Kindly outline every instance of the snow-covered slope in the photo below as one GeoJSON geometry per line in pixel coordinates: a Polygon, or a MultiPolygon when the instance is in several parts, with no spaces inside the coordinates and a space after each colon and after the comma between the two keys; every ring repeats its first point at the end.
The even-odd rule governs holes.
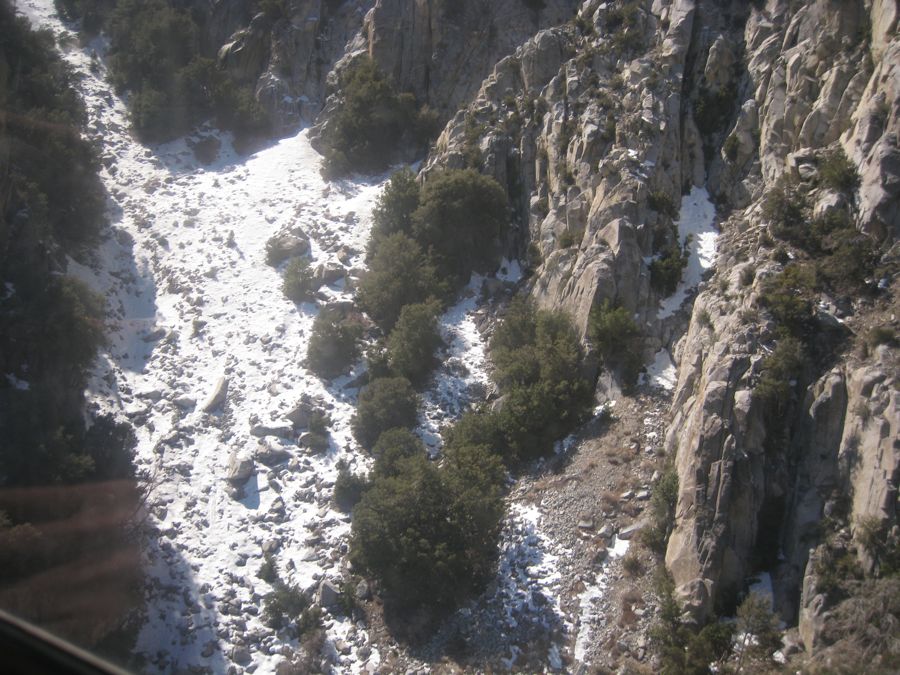
{"type": "MultiPolygon", "coordinates": [[[[349,432],[357,391],[347,386],[357,372],[325,384],[302,367],[316,304],[296,305],[283,297],[279,272],[265,263],[266,240],[286,227],[300,227],[310,236],[312,265],[335,264],[358,273],[381,180],[325,183],[319,175],[319,158],[302,131],[246,158],[235,153],[229,137],[206,128],[191,138],[148,149],[130,138],[125,107],[106,82],[101,40],[82,48],[56,15],[51,0],[28,0],[18,5],[36,26],[51,29],[68,48],[64,56],[80,76],[91,129],[102,149],[102,178],[110,194],[111,233],[89,260],[71,261],[69,269],[105,295],[110,313],[109,344],[96,369],[89,394],[94,408],[130,418],[138,434],[137,466],[149,490],[145,553],[147,611],[136,649],[149,671],[170,672],[200,665],[223,671],[233,662],[251,670],[273,671],[290,639],[268,628],[261,620],[262,598],[271,588],[257,577],[264,549],[276,551],[280,575],[288,582],[312,590],[323,579],[340,577],[350,518],[332,509],[332,487],[339,458],[361,467],[365,463],[349,432]],[[330,449],[323,456],[309,455],[300,448],[284,417],[305,393],[323,400],[333,420],[330,449]],[[291,459],[269,468],[257,461],[239,499],[225,479],[232,453],[252,458],[261,443],[285,451],[291,459]],[[196,160],[190,146],[203,137],[222,144],[216,160],[205,167],[196,160]],[[228,383],[225,403],[206,413],[205,405],[221,382],[228,383]],[[260,425],[277,432],[260,437],[260,425]]],[[[467,374],[444,367],[427,398],[432,402],[465,396],[468,382],[485,382],[483,344],[472,323],[473,301],[451,309],[442,323],[450,348],[444,363],[468,363],[467,374]]],[[[339,670],[354,671],[379,662],[378,652],[358,652],[366,636],[348,621],[329,617],[325,622],[331,642],[340,641],[339,670]]],[[[342,279],[323,291],[335,301],[351,298],[342,279]]],[[[438,429],[426,410],[425,428],[438,429]]]]}

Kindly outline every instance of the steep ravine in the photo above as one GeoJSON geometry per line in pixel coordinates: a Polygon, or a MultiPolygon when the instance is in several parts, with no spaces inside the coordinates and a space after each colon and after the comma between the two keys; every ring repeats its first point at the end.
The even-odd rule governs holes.
{"type": "MultiPolygon", "coordinates": [[[[345,53],[369,52],[382,68],[450,119],[422,166],[421,179],[442,168],[476,167],[506,187],[513,213],[508,271],[541,306],[568,311],[590,350],[590,311],[605,301],[626,309],[641,331],[631,347],[648,367],[633,391],[620,364],[591,361],[599,375],[595,416],[512,489],[496,582],[447,621],[430,642],[409,652],[378,625],[355,625],[335,611],[326,615],[327,649],[337,672],[426,670],[438,661],[529,671],[621,666],[633,659],[658,669],[648,636],[657,608],[648,573],[654,564],[665,565],[692,623],[731,612],[756,575],[771,576],[775,610],[791,630],[786,656],[801,650],[821,660],[840,650],[832,623],[842,610],[821,579],[831,560],[858,566],[861,589],[879,570],[878,545],[864,538],[876,524],[886,545],[897,545],[900,466],[896,280],[900,223],[900,46],[897,3],[889,0],[550,2],[538,13],[512,11],[507,34],[497,22],[510,3],[463,2],[449,17],[443,2],[342,3],[332,35],[340,42],[361,25],[345,53]],[[789,406],[777,429],[755,393],[769,357],[784,339],[763,296],[791,261],[809,262],[805,251],[777,238],[765,200],[786,176],[803,186],[811,218],[839,212],[870,239],[879,261],[853,295],[818,286],[809,307],[817,356],[789,383],[789,406]],[[674,528],[661,562],[637,546],[637,572],[622,565],[627,542],[647,517],[650,491],[667,461],[679,474],[674,528]],[[842,148],[860,179],[847,193],[825,186],[819,175],[835,149],[842,148]],[[659,261],[687,252],[683,279],[672,294],[659,282],[659,261]],[[469,69],[462,66],[479,20],[487,31],[469,69]]],[[[97,45],[68,51],[105,157],[103,179],[111,195],[112,232],[93,262],[69,267],[107,295],[115,315],[110,350],[99,367],[92,394],[99,409],[120,411],[138,426],[138,464],[150,489],[147,610],[137,650],[148,671],[200,667],[270,671],[297,646],[295,639],[265,627],[257,614],[268,585],[255,577],[265,550],[276,551],[282,576],[305,589],[343,579],[348,519],[330,506],[336,459],[366,466],[349,433],[357,370],[327,386],[301,367],[315,307],[284,300],[277,271],[265,265],[265,241],[281,230],[299,226],[310,238],[312,259],[335,273],[323,301],[345,301],[362,268],[371,209],[384,177],[324,183],[304,131],[243,159],[212,129],[159,148],[144,148],[129,138],[124,109],[87,56],[97,45]],[[285,418],[305,392],[322,400],[334,421],[328,453],[314,456],[297,447],[285,418]],[[202,138],[222,145],[213,164],[200,165],[189,147],[202,138]],[[235,500],[228,472],[250,480],[235,500]],[[261,460],[282,453],[291,459],[268,470],[261,460]]],[[[422,416],[421,434],[434,446],[440,424],[453,417],[489,382],[477,304],[478,281],[442,321],[449,349],[422,416]]],[[[291,86],[271,82],[291,125],[303,95],[314,109],[326,100],[322,76],[297,69],[291,86]]],[[[298,3],[287,37],[304,25],[303,63],[312,63],[321,3],[298,3]]],[[[65,34],[48,0],[19,3],[37,23],[65,34]]],[[[231,42],[231,52],[253,38],[252,25],[231,42]]],[[[247,72],[278,68],[265,57],[247,72]]],[[[329,43],[328,64],[345,54],[329,43]]]]}

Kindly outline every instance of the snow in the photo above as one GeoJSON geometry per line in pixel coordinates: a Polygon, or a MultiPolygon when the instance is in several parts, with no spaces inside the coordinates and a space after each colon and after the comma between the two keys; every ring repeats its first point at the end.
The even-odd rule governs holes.
{"type": "MultiPolygon", "coordinates": [[[[337,263],[342,248],[350,251],[347,270],[362,270],[372,208],[385,180],[354,179],[328,184],[319,175],[320,158],[302,131],[245,157],[234,151],[231,137],[206,127],[192,136],[148,149],[129,137],[126,108],[104,79],[103,42],[98,40],[82,48],[57,17],[51,0],[24,0],[18,7],[37,25],[69,37],[64,58],[76,69],[88,112],[90,134],[97,136],[104,165],[100,175],[109,193],[110,233],[88,259],[69,260],[69,272],[108,298],[110,343],[95,365],[87,393],[93,412],[107,412],[133,421],[137,432],[136,466],[148,492],[146,536],[143,545],[146,615],[135,647],[149,673],[211,668],[215,672],[228,671],[234,648],[244,641],[257,672],[274,672],[283,647],[296,647],[296,640],[267,628],[258,614],[269,585],[257,578],[264,542],[278,541],[278,570],[286,582],[313,590],[321,579],[342,577],[340,550],[349,534],[349,517],[331,509],[331,494],[338,458],[360,468],[368,461],[358,450],[349,429],[357,391],[344,387],[356,372],[327,384],[301,367],[317,306],[291,303],[282,293],[280,272],[265,263],[265,242],[281,229],[299,226],[310,236],[312,264],[337,263]],[[224,478],[232,451],[251,454],[261,441],[249,432],[254,424],[280,424],[304,392],[324,401],[333,421],[330,450],[322,456],[309,456],[290,439],[267,437],[264,442],[285,448],[293,459],[270,469],[260,463],[236,500],[224,478]],[[215,137],[222,146],[213,164],[201,165],[195,158],[188,141],[215,137]],[[227,403],[215,412],[205,413],[201,405],[223,375],[228,381],[227,403]],[[91,51],[102,55],[91,73],[91,51]]],[[[470,374],[458,377],[459,389],[486,377],[467,358],[483,348],[471,318],[473,302],[450,309],[441,324],[453,352],[466,359],[470,374]]],[[[328,638],[345,640],[353,650],[335,664],[341,672],[360,672],[367,664],[356,652],[366,642],[364,630],[339,617],[327,621],[328,638]]],[[[331,300],[350,299],[340,282],[323,290],[331,300]]],[[[453,398],[458,389],[438,378],[445,397],[453,398]]],[[[367,665],[377,665],[381,657],[373,651],[367,665]]],[[[28,384],[6,376],[16,387],[28,384]]]]}
{"type": "Polygon", "coordinates": [[[658,315],[660,319],[673,315],[681,306],[688,294],[699,285],[704,274],[714,266],[716,256],[718,233],[714,226],[715,216],[715,207],[709,197],[708,191],[704,188],[693,187],[690,193],[682,198],[680,214],[677,226],[683,247],[687,242],[689,257],[688,263],[683,272],[682,278],[674,294],[662,301],[658,315]]]}
{"type": "MultiPolygon", "coordinates": [[[[357,391],[347,386],[360,369],[327,384],[301,367],[317,306],[310,303],[296,305],[282,296],[280,272],[265,264],[265,244],[274,233],[299,226],[310,236],[312,264],[339,264],[339,253],[349,251],[346,270],[363,270],[372,209],[386,177],[325,183],[319,173],[320,159],[303,131],[244,157],[234,151],[231,136],[206,127],[190,137],[147,149],[129,136],[126,109],[104,80],[103,43],[99,39],[81,49],[72,48],[63,55],[79,74],[91,131],[99,140],[105,167],[100,175],[110,195],[111,233],[88,260],[69,260],[68,271],[106,297],[110,314],[109,346],[96,363],[87,393],[93,409],[131,419],[137,431],[136,465],[149,493],[144,557],[146,613],[136,648],[148,672],[171,672],[206,667],[216,672],[228,670],[235,647],[246,641],[253,669],[271,673],[281,659],[282,647],[296,647],[296,641],[265,626],[258,614],[269,585],[257,578],[264,542],[278,541],[277,563],[282,579],[307,591],[324,579],[342,577],[340,552],[349,535],[349,517],[331,509],[331,491],[339,458],[359,470],[368,463],[349,432],[357,391]],[[324,402],[333,421],[328,453],[308,456],[290,439],[267,437],[264,442],[284,448],[293,459],[270,469],[260,464],[235,499],[223,478],[233,451],[251,455],[260,441],[249,432],[255,424],[279,425],[304,392],[324,402]],[[221,145],[214,163],[204,166],[195,159],[189,142],[214,137],[221,145]],[[203,412],[203,404],[223,376],[228,382],[227,402],[214,412],[203,412]],[[91,72],[91,51],[102,55],[95,73],[91,72]]],[[[475,324],[481,277],[476,277],[460,301],[441,316],[441,333],[447,345],[439,371],[424,396],[421,433],[436,447],[441,426],[455,419],[487,385],[484,341],[475,324]]],[[[357,649],[367,642],[364,628],[334,616],[326,624],[329,639],[347,641],[353,651],[336,662],[339,672],[358,672],[381,663],[376,649],[364,660],[357,649]]],[[[27,0],[18,6],[37,25],[73,38],[57,17],[51,0],[27,0]]],[[[322,290],[333,301],[351,298],[342,281],[322,290]]],[[[499,278],[514,281],[522,275],[517,263],[506,263],[499,278]]]]}
{"type": "Polygon", "coordinates": [[[660,388],[666,391],[672,391],[677,383],[677,370],[667,349],[663,348],[655,354],[653,363],[647,366],[646,371],[646,375],[642,375],[650,385],[660,388]]]}
{"type": "Polygon", "coordinates": [[[577,662],[584,663],[587,657],[589,647],[593,644],[593,633],[595,628],[600,627],[606,623],[607,618],[603,612],[602,602],[605,598],[609,583],[610,562],[625,555],[629,546],[629,541],[614,537],[608,550],[607,558],[599,569],[593,574],[593,578],[585,581],[585,589],[579,594],[577,603],[578,615],[576,619],[577,631],[574,650],[574,657],[577,662]]]}

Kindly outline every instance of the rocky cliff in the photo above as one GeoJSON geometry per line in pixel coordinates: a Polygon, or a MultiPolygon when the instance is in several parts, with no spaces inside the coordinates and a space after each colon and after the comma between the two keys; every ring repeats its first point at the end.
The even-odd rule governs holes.
{"type": "MultiPolygon", "coordinates": [[[[340,100],[327,96],[349,58],[363,53],[447,123],[422,167],[421,179],[442,168],[471,166],[496,178],[509,195],[515,225],[506,245],[532,271],[528,289],[540,305],[568,310],[589,346],[590,311],[606,300],[634,315],[642,336],[634,348],[645,363],[662,350],[671,355],[678,371],[665,446],[680,478],[675,522],[664,560],[682,602],[695,622],[732,609],[752,574],[772,574],[777,609],[789,624],[798,623],[806,648],[816,649],[837,601],[823,590],[823,569],[836,559],[851,560],[863,575],[877,573],[897,541],[897,484],[900,479],[896,331],[896,242],[900,229],[900,43],[896,0],[712,1],[691,0],[442,2],[435,0],[286,1],[276,13],[248,12],[246,3],[221,1],[212,5],[209,38],[218,48],[218,61],[240,81],[255,82],[257,96],[288,126],[320,113],[321,124],[340,100]],[[719,236],[715,270],[683,301],[663,279],[666,265],[679,271],[691,219],[714,202],[719,236]],[[789,341],[771,290],[779,283],[803,305],[803,361],[781,384],[784,398],[775,409],[760,392],[789,341]],[[818,238],[815,245],[777,225],[794,206],[818,238]],[[806,286],[790,283],[804,269],[818,278],[806,286]],[[846,155],[848,183],[831,178],[846,155]],[[771,195],[786,195],[780,210],[771,195]]],[[[609,362],[597,390],[601,398],[621,391],[620,368],[609,362]]]]}
{"type": "MultiPolygon", "coordinates": [[[[640,345],[645,361],[661,347],[669,349],[679,369],[665,448],[680,476],[676,520],[665,558],[681,600],[697,622],[731,609],[753,573],[772,573],[777,608],[789,624],[798,623],[807,649],[817,648],[832,602],[816,584],[822,570],[809,556],[847,555],[869,572],[878,564],[875,550],[897,545],[897,487],[900,471],[895,303],[898,214],[900,45],[896,2],[694,2],[687,0],[615,3],[587,0],[569,22],[542,30],[498,61],[473,97],[448,122],[423,168],[422,178],[443,167],[474,166],[506,186],[518,225],[508,245],[532,267],[531,293],[542,305],[568,309],[587,338],[590,310],[606,299],[633,312],[644,336],[640,345]],[[813,265],[816,258],[779,241],[766,196],[786,184],[799,186],[809,221],[840,215],[870,239],[874,261],[852,293],[836,282],[811,288],[809,358],[789,383],[789,403],[774,417],[756,390],[784,333],[765,296],[791,261],[813,265]],[[677,242],[678,203],[695,187],[707,190],[716,204],[720,234],[716,273],[678,313],[660,310],[666,291],[652,282],[652,264],[677,242]],[[829,158],[842,149],[859,178],[847,191],[828,184],[829,158]],[[879,543],[865,540],[875,528],[879,543]]],[[[371,42],[384,65],[424,85],[426,74],[403,74],[407,44],[371,42]]],[[[602,389],[617,385],[604,377],[602,389]]]]}

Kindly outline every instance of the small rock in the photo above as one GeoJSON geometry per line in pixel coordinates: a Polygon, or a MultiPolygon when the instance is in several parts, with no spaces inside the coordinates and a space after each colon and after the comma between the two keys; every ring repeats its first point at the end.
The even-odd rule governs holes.
{"type": "Polygon", "coordinates": [[[635,523],[621,529],[618,533],[618,539],[623,540],[630,540],[644,525],[640,523],[635,523]]]}
{"type": "Polygon", "coordinates": [[[251,662],[252,658],[249,651],[243,647],[238,647],[234,649],[232,656],[232,660],[239,665],[245,666],[251,662]]]}
{"type": "Polygon", "coordinates": [[[228,379],[222,375],[216,382],[210,394],[202,406],[202,411],[208,413],[213,411],[220,407],[226,399],[228,386],[228,379]]]}
{"type": "Polygon", "coordinates": [[[364,580],[360,581],[356,588],[355,593],[357,599],[361,601],[367,601],[371,596],[371,591],[368,583],[364,580]]]}

